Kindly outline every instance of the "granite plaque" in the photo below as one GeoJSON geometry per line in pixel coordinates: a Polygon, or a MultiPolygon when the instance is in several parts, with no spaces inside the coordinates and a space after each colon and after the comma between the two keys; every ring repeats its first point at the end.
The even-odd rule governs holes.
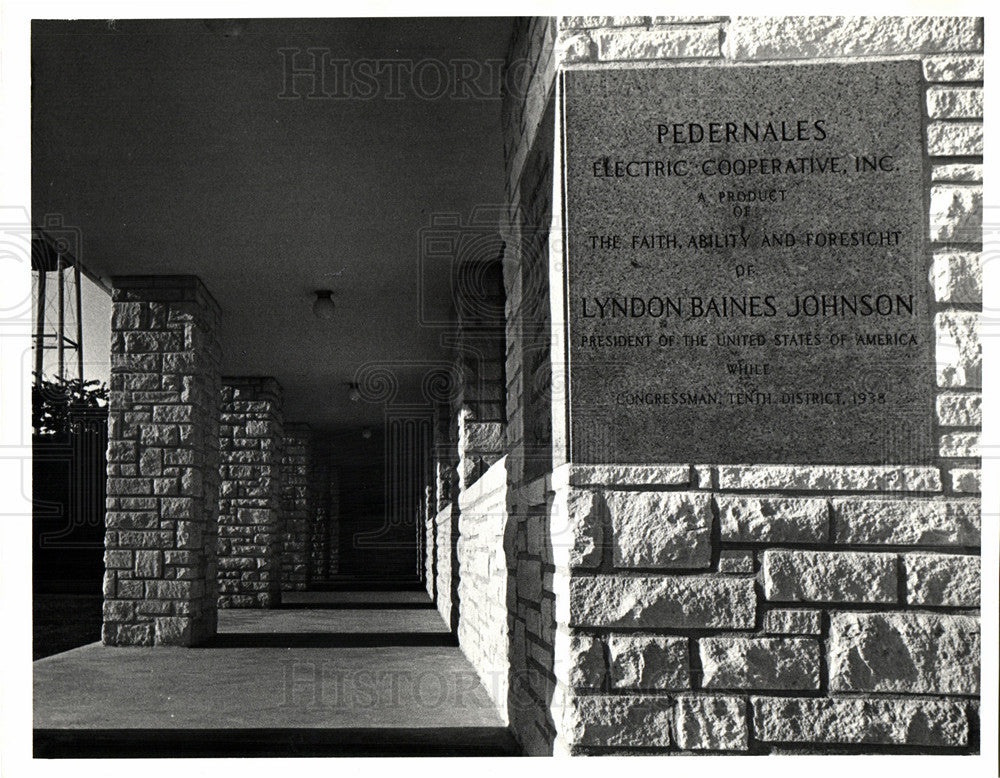
{"type": "Polygon", "coordinates": [[[933,458],[933,332],[925,228],[922,85],[919,62],[904,61],[845,64],[569,71],[563,74],[565,209],[571,460],[579,462],[671,462],[843,464],[920,463],[933,458]]]}

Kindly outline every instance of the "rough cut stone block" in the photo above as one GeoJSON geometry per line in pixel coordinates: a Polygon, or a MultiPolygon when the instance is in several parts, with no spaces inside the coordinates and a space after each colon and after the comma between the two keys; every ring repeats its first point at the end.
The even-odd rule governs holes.
{"type": "Polygon", "coordinates": [[[977,494],[981,492],[981,471],[976,468],[950,468],[949,475],[952,491],[959,493],[977,494]]]}
{"type": "Polygon", "coordinates": [[[102,626],[102,644],[110,646],[152,646],[154,638],[152,623],[129,624],[105,621],[102,626]]]}
{"type": "Polygon", "coordinates": [[[932,156],[979,156],[983,154],[984,141],[983,136],[983,125],[979,123],[938,121],[927,124],[927,153],[932,156]]]}
{"type": "Polygon", "coordinates": [[[152,493],[152,481],[148,478],[109,478],[106,487],[108,495],[146,495],[152,493]]]}
{"type": "Polygon", "coordinates": [[[147,551],[141,550],[135,552],[135,576],[141,578],[160,578],[163,573],[163,569],[162,556],[160,551],[147,551]]]}
{"type": "Polygon", "coordinates": [[[669,746],[672,720],[672,700],[666,696],[634,695],[620,696],[589,695],[573,697],[569,700],[564,713],[563,738],[568,745],[597,746],[669,746]]]}
{"type": "Polygon", "coordinates": [[[106,568],[121,569],[130,569],[133,565],[133,556],[134,552],[132,550],[110,549],[104,552],[104,560],[106,568]]]}
{"type": "Polygon", "coordinates": [[[741,689],[810,690],[819,688],[820,656],[818,641],[805,638],[771,638],[714,637],[700,639],[699,644],[703,674],[703,687],[712,689],[741,689]]]}
{"type": "Polygon", "coordinates": [[[606,672],[603,646],[601,640],[590,636],[557,628],[554,637],[554,651],[553,670],[556,678],[572,689],[577,687],[599,689],[603,684],[606,672]]]}
{"type": "Polygon", "coordinates": [[[887,554],[851,552],[819,552],[770,549],[764,552],[762,565],[765,596],[770,600],[787,601],[873,603],[891,603],[897,601],[897,561],[895,555],[887,554]]]}
{"type": "Polygon", "coordinates": [[[734,16],[728,25],[724,56],[738,60],[785,59],[926,53],[981,50],[983,45],[981,24],[973,17],[806,16],[734,16]]]}
{"type": "Polygon", "coordinates": [[[931,181],[940,182],[983,183],[983,165],[974,163],[933,164],[931,181]]]}
{"type": "Polygon", "coordinates": [[[950,54],[945,55],[923,58],[923,67],[925,79],[931,82],[947,82],[982,81],[984,77],[984,59],[982,55],[968,55],[950,54]]]}
{"type": "Polygon", "coordinates": [[[755,465],[723,465],[718,468],[720,489],[770,489],[816,491],[856,490],[861,491],[941,491],[940,471],[932,467],[866,466],[839,466],[755,465]]]}
{"type": "Polygon", "coordinates": [[[136,603],[124,600],[110,600],[106,599],[103,603],[102,607],[104,620],[116,622],[128,622],[134,619],[136,611],[136,603]]]}
{"type": "Polygon", "coordinates": [[[935,251],[931,272],[931,282],[934,287],[936,300],[940,302],[977,304],[982,302],[982,269],[979,252],[949,251],[935,251]]]}
{"type": "Polygon", "coordinates": [[[755,622],[756,597],[752,580],[742,578],[697,576],[624,576],[602,575],[570,579],[569,615],[570,623],[583,626],[707,628],[751,629],[755,622]]]}
{"type": "Polygon", "coordinates": [[[156,529],[159,525],[159,519],[154,513],[121,511],[116,511],[108,509],[105,514],[105,525],[107,528],[131,530],[134,529],[156,529]]]}
{"type": "Polygon", "coordinates": [[[982,243],[982,187],[978,185],[963,185],[935,184],[931,188],[929,217],[930,227],[930,240],[940,242],[965,243],[982,243]]]}
{"type": "Polygon", "coordinates": [[[944,87],[938,86],[928,88],[926,95],[927,101],[928,117],[938,119],[961,119],[982,118],[983,112],[983,89],[979,87],[944,87]]]}
{"type": "Polygon", "coordinates": [[[953,388],[980,388],[982,383],[982,355],[978,329],[981,315],[977,312],[951,310],[937,313],[935,317],[937,380],[939,386],[953,388]]]}
{"type": "Polygon", "coordinates": [[[663,27],[651,29],[626,29],[602,30],[594,33],[598,43],[598,56],[601,61],[616,61],[720,57],[720,30],[717,24],[685,27],[663,27]]]}
{"type": "Polygon", "coordinates": [[[466,450],[475,451],[502,452],[505,444],[504,425],[498,422],[479,422],[465,421],[463,428],[463,436],[460,443],[466,450]]]}
{"type": "Polygon", "coordinates": [[[973,500],[868,500],[847,498],[832,500],[834,542],[846,544],[881,544],[927,546],[951,545],[978,546],[980,542],[980,514],[978,502],[973,500]]]}
{"type": "Polygon", "coordinates": [[[601,564],[604,543],[603,528],[604,502],[600,495],[592,491],[570,488],[565,494],[562,510],[558,503],[554,505],[551,523],[551,539],[554,565],[575,568],[594,568],[601,564]]]}
{"type": "Polygon", "coordinates": [[[560,20],[560,27],[564,29],[575,29],[584,28],[638,26],[648,24],[650,17],[640,16],[562,16],[560,20]]]}
{"type": "Polygon", "coordinates": [[[608,638],[611,682],[613,688],[676,690],[690,688],[690,676],[687,638],[677,637],[656,637],[637,635],[613,635],[608,638]]]}
{"type": "Polygon", "coordinates": [[[965,704],[939,700],[793,698],[752,697],[754,736],[764,742],[796,743],[885,744],[890,745],[963,746],[968,742],[968,725],[965,704]]]}
{"type": "Polygon", "coordinates": [[[720,553],[719,566],[719,572],[726,574],[754,573],[754,557],[752,552],[742,551],[725,550],[720,553]]]}
{"type": "Polygon", "coordinates": [[[713,488],[714,477],[714,467],[707,465],[693,465],[692,470],[693,476],[691,485],[695,488],[700,489],[709,489],[713,488]]]}
{"type": "Polygon", "coordinates": [[[557,61],[562,64],[570,64],[595,60],[597,56],[597,47],[588,33],[561,33],[558,39],[556,51],[557,61]]]}
{"type": "Polygon", "coordinates": [[[717,499],[720,521],[722,542],[767,542],[771,543],[792,542],[825,542],[829,536],[829,522],[827,501],[819,499],[765,498],[719,495],[717,499]]]}
{"type": "Polygon", "coordinates": [[[684,492],[648,492],[608,491],[605,497],[613,528],[613,564],[620,567],[654,567],[695,569],[708,567],[711,560],[711,529],[713,520],[710,495],[704,493],[684,492]]]}
{"type": "Polygon", "coordinates": [[[978,618],[966,616],[925,613],[833,613],[831,617],[828,644],[829,685],[832,692],[870,692],[916,694],[979,694],[980,635],[978,618]]]}
{"type": "Polygon", "coordinates": [[[723,16],[687,15],[681,15],[679,16],[653,16],[651,20],[653,25],[673,24],[696,24],[718,22],[725,21],[727,17],[723,16]]]}
{"type": "Polygon", "coordinates": [[[687,485],[691,483],[691,467],[687,465],[569,465],[569,486],[664,486],[687,485]]]}
{"type": "Polygon", "coordinates": [[[738,697],[712,695],[714,696],[682,696],[677,700],[674,717],[675,725],[674,736],[677,747],[687,750],[744,751],[748,749],[748,725],[746,700],[738,697]]]}
{"type": "Polygon", "coordinates": [[[767,611],[764,616],[763,628],[765,633],[776,634],[791,634],[818,635],[821,631],[821,612],[817,610],[787,609],[776,609],[767,611]]]}
{"type": "Polygon", "coordinates": [[[940,435],[939,453],[941,457],[964,458],[974,458],[979,457],[980,447],[980,434],[976,432],[950,432],[940,435]]]}
{"type": "Polygon", "coordinates": [[[193,625],[190,617],[182,616],[162,616],[155,619],[154,625],[155,643],[165,645],[179,645],[183,646],[190,645],[196,636],[193,631],[193,625]]]}
{"type": "Polygon", "coordinates": [[[977,392],[965,394],[947,392],[938,395],[936,405],[938,423],[945,427],[979,427],[982,423],[982,394],[977,392]]]}
{"type": "Polygon", "coordinates": [[[901,557],[906,578],[907,604],[915,605],[969,607],[979,607],[981,586],[980,557],[971,555],[910,554],[901,557]]]}

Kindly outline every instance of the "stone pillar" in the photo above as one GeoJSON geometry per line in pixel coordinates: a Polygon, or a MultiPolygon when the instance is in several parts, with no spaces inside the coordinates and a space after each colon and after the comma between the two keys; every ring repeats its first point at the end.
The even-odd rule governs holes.
{"type": "Polygon", "coordinates": [[[309,581],[323,580],[328,577],[329,569],[329,503],[330,460],[328,451],[322,453],[315,451],[314,456],[312,478],[309,484],[312,508],[312,534],[310,544],[309,581]]]}
{"type": "Polygon", "coordinates": [[[440,511],[456,499],[458,478],[457,465],[458,461],[457,440],[457,417],[448,406],[441,406],[435,416],[434,439],[434,466],[436,511],[440,511]]]}
{"type": "Polygon", "coordinates": [[[312,535],[309,493],[311,443],[310,427],[304,424],[286,424],[284,432],[281,478],[282,482],[283,550],[281,568],[281,591],[305,590],[308,581],[309,547],[312,535]]]}
{"type": "Polygon", "coordinates": [[[220,350],[217,336],[220,308],[195,276],[138,276],[113,278],[112,352],[103,624],[102,640],[105,645],[193,645],[213,635],[216,627],[216,569],[215,546],[218,519],[220,350]]]}
{"type": "Polygon", "coordinates": [[[329,474],[328,491],[329,497],[328,543],[327,573],[332,576],[338,574],[340,569],[340,472],[338,467],[331,467],[329,474]]]}
{"type": "Polygon", "coordinates": [[[280,469],[283,428],[281,387],[275,379],[267,377],[230,377],[224,379],[220,433],[221,481],[219,507],[219,607],[273,607],[280,603],[281,528],[280,469]]]}
{"type": "Polygon", "coordinates": [[[433,601],[436,597],[436,542],[435,519],[437,512],[437,501],[433,484],[428,484],[425,488],[425,499],[422,514],[423,525],[424,529],[423,536],[423,560],[424,566],[423,570],[425,589],[433,601]]]}
{"type": "Polygon", "coordinates": [[[457,556],[458,524],[458,482],[457,417],[448,406],[442,406],[435,417],[434,438],[435,482],[436,503],[431,518],[434,540],[435,601],[439,612],[452,631],[457,630],[459,607],[458,589],[459,571],[457,556]]]}

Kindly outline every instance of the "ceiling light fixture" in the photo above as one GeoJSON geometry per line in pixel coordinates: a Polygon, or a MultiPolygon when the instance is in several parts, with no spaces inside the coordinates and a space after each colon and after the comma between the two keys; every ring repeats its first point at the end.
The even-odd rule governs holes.
{"type": "Polygon", "coordinates": [[[318,290],[315,292],[316,298],[312,307],[312,311],[317,318],[329,320],[333,318],[335,309],[331,290],[318,290]]]}
{"type": "Polygon", "coordinates": [[[362,430],[362,436],[365,440],[372,438],[372,430],[368,427],[364,427],[362,430]]]}
{"type": "Polygon", "coordinates": [[[349,400],[353,402],[357,402],[361,399],[361,395],[357,383],[352,383],[349,390],[348,395],[349,400]]]}

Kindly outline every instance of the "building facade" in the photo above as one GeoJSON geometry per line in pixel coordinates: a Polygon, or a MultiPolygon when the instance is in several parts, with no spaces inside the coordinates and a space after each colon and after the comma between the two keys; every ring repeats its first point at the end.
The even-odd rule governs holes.
{"type": "MultiPolygon", "coordinates": [[[[981,316],[983,29],[980,19],[951,17],[686,17],[528,17],[515,21],[506,57],[502,119],[504,174],[499,250],[460,262],[452,290],[455,310],[450,369],[428,368],[421,405],[394,404],[385,377],[358,375],[360,399],[387,409],[373,461],[386,472],[385,518],[375,529],[349,518],[382,509],[378,499],[347,511],[358,459],[332,437],[285,413],[281,383],[268,375],[223,376],[219,334],[224,315],[208,282],[194,274],[115,276],[114,287],[103,642],[110,646],[196,645],[214,632],[218,608],[275,607],[282,594],[366,565],[390,578],[421,580],[522,748],[529,754],[806,753],[970,753],[978,750],[980,545],[981,316]],[[902,228],[907,251],[878,257],[919,263],[920,288],[895,305],[916,305],[914,316],[878,328],[923,339],[918,350],[899,352],[886,344],[865,368],[879,393],[880,371],[900,376],[930,353],[909,427],[896,417],[877,429],[861,409],[829,408],[785,427],[763,407],[731,419],[765,431],[753,446],[719,421],[706,433],[678,409],[661,416],[605,416],[580,401],[595,373],[580,373],[581,287],[579,214],[585,210],[582,180],[573,169],[592,123],[620,118],[621,99],[587,103],[594,90],[629,85],[628,104],[657,117],[640,86],[693,76],[711,99],[746,101],[719,91],[729,78],[755,78],[762,66],[791,83],[774,99],[788,108],[788,140],[834,131],[864,101],[857,123],[871,121],[879,96],[856,97],[847,86],[874,83],[887,96],[880,113],[909,112],[897,145],[876,148],[889,131],[874,125],[861,155],[884,169],[887,193],[903,175],[920,225],[902,228]],[[789,77],[809,67],[846,67],[843,97],[821,117],[800,115],[810,76],[789,77]],[[369,536],[372,552],[345,558],[344,533],[369,536]],[[892,104],[896,94],[917,95],[917,106],[892,104]],[[773,446],[794,439],[786,460],[773,446]]],[[[721,144],[760,130],[761,116],[731,126],[709,110],[703,125],[690,114],[656,118],[659,145],[719,131],[721,144]]],[[[756,175],[725,181],[721,196],[764,190],[764,200],[798,173],[772,185],[756,175]]],[[[620,188],[621,225],[635,205],[620,188]]],[[[825,382],[832,363],[805,362],[825,382]]],[[[644,357],[632,370],[653,370],[661,357],[644,357]]],[[[690,184],[692,194],[721,189],[710,182],[690,184]]],[[[712,261],[725,261],[727,246],[712,244],[712,261]]],[[[760,158],[743,147],[725,160],[760,158]]],[[[595,155],[594,177],[613,169],[595,155]]],[[[669,274],[672,253],[655,255],[669,274]]]]}

